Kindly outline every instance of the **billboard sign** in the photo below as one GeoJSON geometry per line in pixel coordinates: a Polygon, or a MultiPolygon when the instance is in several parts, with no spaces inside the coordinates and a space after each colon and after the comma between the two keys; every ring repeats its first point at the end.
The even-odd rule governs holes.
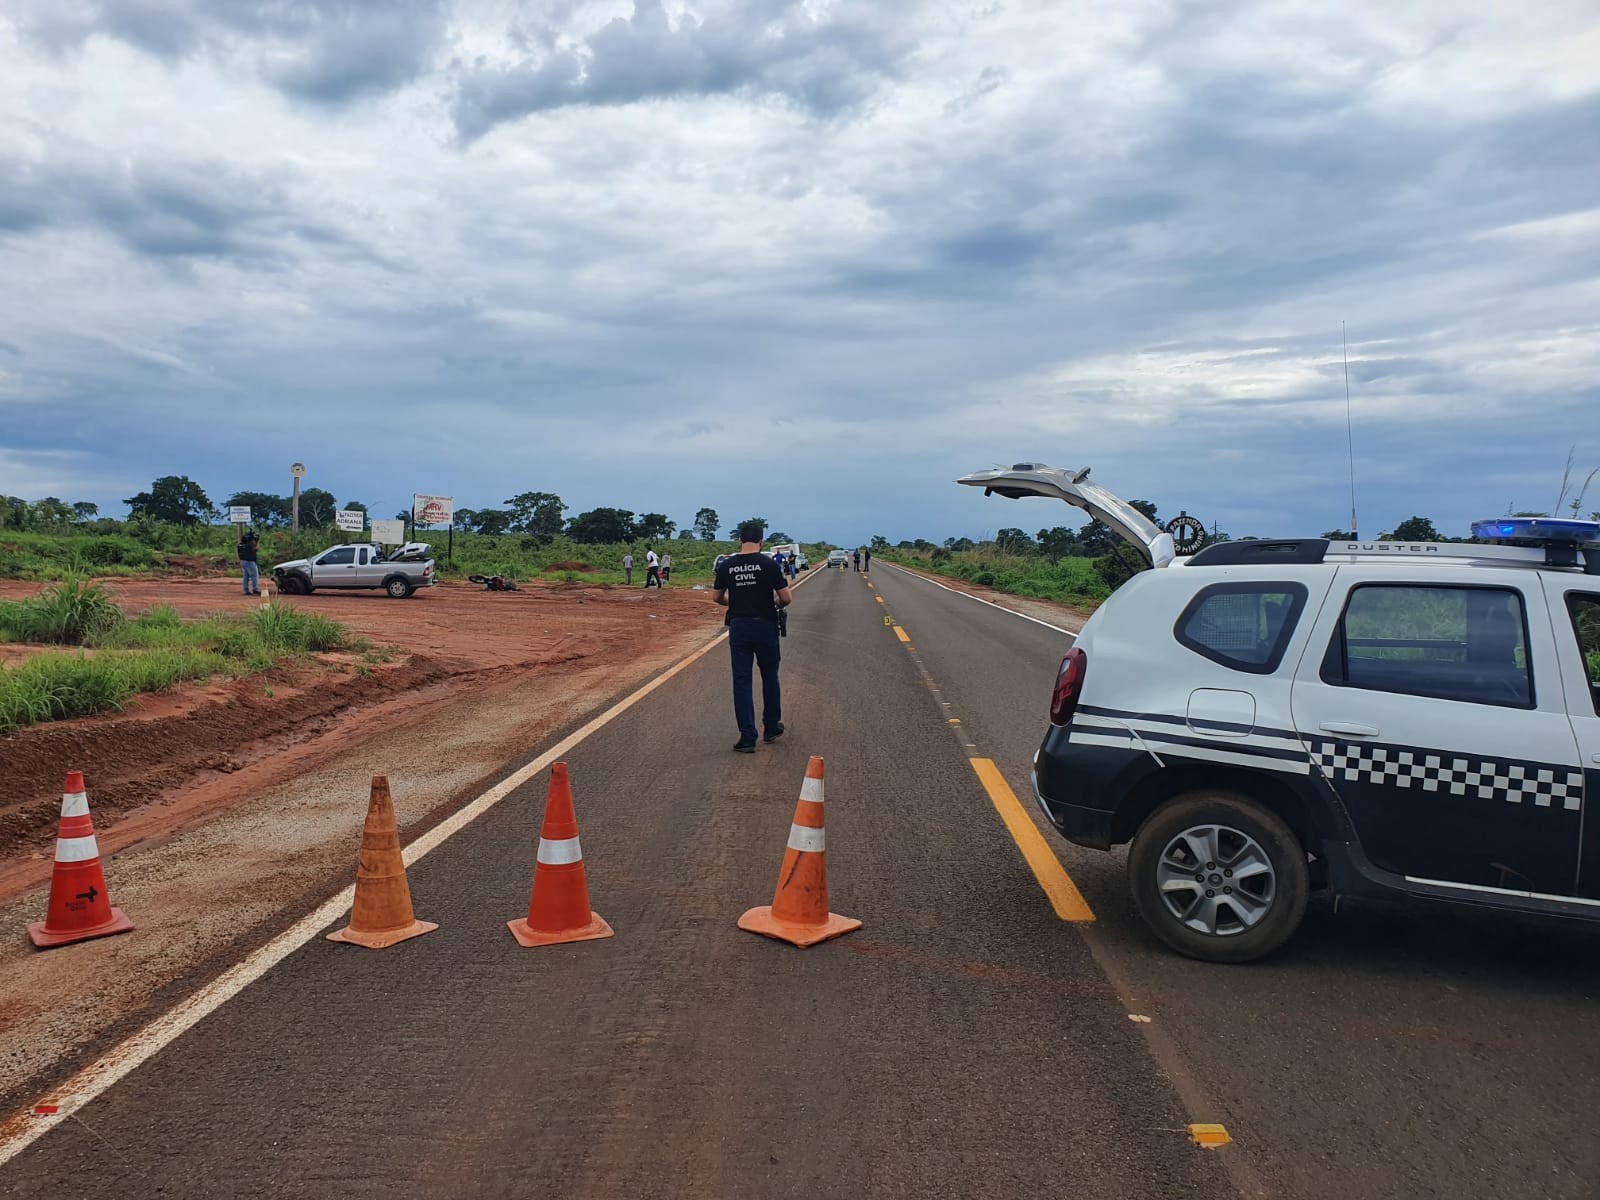
{"type": "Polygon", "coordinates": [[[361,532],[364,527],[365,512],[361,510],[339,510],[336,514],[336,525],[339,530],[349,532],[361,532]]]}
{"type": "Polygon", "coordinates": [[[415,494],[413,506],[413,524],[420,526],[450,525],[453,518],[453,497],[415,494]]]}
{"type": "Polygon", "coordinates": [[[370,524],[370,541],[387,546],[397,546],[405,542],[405,526],[402,520],[373,520],[370,524]]]}
{"type": "Polygon", "coordinates": [[[251,508],[247,506],[229,506],[229,522],[236,524],[249,524],[251,520],[251,508]]]}

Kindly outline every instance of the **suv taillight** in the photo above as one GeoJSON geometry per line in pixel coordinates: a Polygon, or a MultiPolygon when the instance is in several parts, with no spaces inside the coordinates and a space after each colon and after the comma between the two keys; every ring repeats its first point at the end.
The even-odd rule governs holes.
{"type": "Polygon", "coordinates": [[[1087,656],[1083,650],[1075,647],[1065,655],[1059,670],[1051,701],[1050,718],[1052,724],[1059,727],[1069,724],[1079,702],[1086,672],[1087,656]]]}

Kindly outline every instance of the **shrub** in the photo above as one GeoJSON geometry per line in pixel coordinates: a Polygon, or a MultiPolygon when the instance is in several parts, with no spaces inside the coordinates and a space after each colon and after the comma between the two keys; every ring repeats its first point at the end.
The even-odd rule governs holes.
{"type": "Polygon", "coordinates": [[[123,623],[124,615],[101,585],[70,579],[25,600],[0,604],[0,629],[10,640],[26,642],[79,645],[123,623]]]}

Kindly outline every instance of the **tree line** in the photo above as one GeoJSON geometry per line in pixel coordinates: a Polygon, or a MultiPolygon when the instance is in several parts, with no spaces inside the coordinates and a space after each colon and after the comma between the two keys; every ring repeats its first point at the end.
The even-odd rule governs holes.
{"type": "MultiPolygon", "coordinates": [[[[547,542],[563,535],[582,544],[616,544],[670,539],[716,541],[722,520],[715,509],[702,506],[682,528],[663,513],[639,513],[615,507],[600,507],[566,517],[568,506],[555,493],[530,491],[511,496],[498,508],[455,508],[453,524],[463,530],[490,536],[517,534],[547,542]]],[[[293,497],[258,491],[237,491],[217,506],[200,485],[186,475],[167,475],[154,480],[149,488],[125,499],[131,521],[193,526],[224,521],[231,506],[249,507],[253,526],[284,530],[292,525],[293,497]]],[[[10,495],[0,498],[0,528],[44,531],[85,525],[100,518],[98,505],[88,502],[67,503],[54,496],[32,502],[10,495]]],[[[298,520],[303,530],[333,529],[339,509],[369,512],[367,504],[350,498],[340,504],[333,493],[315,486],[300,491],[298,520]]],[[[787,533],[769,534],[771,542],[789,541],[787,533]]],[[[414,514],[401,510],[394,518],[410,522],[414,514]]],[[[736,539],[737,524],[726,535],[736,539]]],[[[765,525],[765,518],[750,518],[765,525]]]]}

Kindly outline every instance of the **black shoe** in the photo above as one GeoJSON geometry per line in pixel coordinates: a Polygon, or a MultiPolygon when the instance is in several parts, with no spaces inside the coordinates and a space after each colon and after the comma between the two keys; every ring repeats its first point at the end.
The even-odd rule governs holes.
{"type": "Polygon", "coordinates": [[[742,739],[732,747],[734,752],[750,754],[755,752],[756,744],[753,740],[746,741],[742,739]]]}
{"type": "Polygon", "coordinates": [[[782,736],[785,731],[785,727],[783,723],[779,722],[773,730],[767,732],[764,737],[764,741],[769,744],[775,741],[782,736]]]}

